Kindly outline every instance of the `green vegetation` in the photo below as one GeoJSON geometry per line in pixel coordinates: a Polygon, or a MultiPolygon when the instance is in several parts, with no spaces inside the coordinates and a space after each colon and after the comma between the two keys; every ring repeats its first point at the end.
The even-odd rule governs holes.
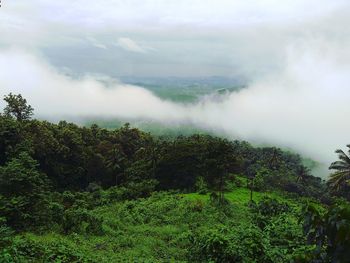
{"type": "Polygon", "coordinates": [[[122,119],[109,118],[111,119],[86,119],[81,122],[86,126],[89,127],[95,124],[102,128],[105,128],[109,130],[119,129],[123,127],[126,122],[130,123],[130,126],[151,134],[154,136],[171,138],[175,138],[181,135],[184,136],[190,136],[194,134],[205,134],[214,135],[210,131],[198,128],[192,125],[188,124],[168,124],[170,125],[149,120],[145,121],[146,120],[137,120],[139,119],[131,120],[126,121],[122,119]]]}
{"type": "Polygon", "coordinates": [[[350,145],[346,145],[349,149],[349,155],[347,155],[344,151],[340,149],[336,150],[336,154],[337,152],[340,160],[332,163],[330,167],[330,169],[335,170],[335,171],[331,176],[328,182],[328,184],[330,188],[333,193],[342,196],[346,196],[349,200],[350,196],[350,187],[349,183],[350,177],[350,145]]]}
{"type": "Polygon", "coordinates": [[[246,85],[246,81],[243,79],[235,79],[213,76],[214,77],[200,78],[178,78],[174,77],[162,78],[122,77],[121,80],[125,83],[140,86],[149,90],[155,94],[160,98],[183,103],[188,103],[197,101],[201,97],[208,95],[219,95],[228,92],[237,91],[241,89],[246,85]]]}
{"type": "MultiPolygon", "coordinates": [[[[299,155],[273,147],[254,147],[247,142],[233,141],[202,134],[164,138],[155,137],[127,124],[118,129],[109,130],[93,125],[89,128],[62,121],[57,124],[31,119],[33,110],[21,96],[11,94],[5,97],[7,104],[4,114],[0,114],[0,262],[345,262],[349,258],[350,218],[346,177],[338,183],[343,187],[333,187],[333,180],[328,184],[310,173],[299,155]]],[[[336,170],[335,177],[348,175],[347,157],[345,153],[339,156],[341,160],[330,165],[336,170]]]]}

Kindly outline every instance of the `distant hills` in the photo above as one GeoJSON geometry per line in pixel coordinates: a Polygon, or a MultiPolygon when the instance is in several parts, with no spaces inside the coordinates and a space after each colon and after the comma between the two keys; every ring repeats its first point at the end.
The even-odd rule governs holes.
{"type": "Polygon", "coordinates": [[[124,83],[143,87],[153,92],[161,98],[181,102],[193,102],[202,96],[210,94],[214,92],[222,93],[226,91],[236,91],[243,88],[247,85],[247,80],[239,77],[235,78],[231,78],[218,76],[206,77],[160,77],[145,77],[123,76],[118,78],[124,83]]]}

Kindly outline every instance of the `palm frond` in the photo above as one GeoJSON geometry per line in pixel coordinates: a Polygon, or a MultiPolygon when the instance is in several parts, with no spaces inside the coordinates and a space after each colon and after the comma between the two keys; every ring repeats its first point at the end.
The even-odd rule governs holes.
{"type": "Polygon", "coordinates": [[[328,181],[328,184],[331,189],[334,190],[338,191],[341,187],[347,184],[347,182],[350,178],[350,172],[348,171],[340,171],[332,174],[331,175],[328,181]]]}
{"type": "Polygon", "coordinates": [[[345,170],[350,169],[350,165],[342,161],[338,161],[331,163],[330,167],[329,168],[329,169],[334,170],[345,170]]]}
{"type": "Polygon", "coordinates": [[[347,157],[347,155],[343,150],[339,149],[335,151],[338,155],[338,157],[341,161],[342,160],[350,165],[350,159],[348,155],[347,157]]]}

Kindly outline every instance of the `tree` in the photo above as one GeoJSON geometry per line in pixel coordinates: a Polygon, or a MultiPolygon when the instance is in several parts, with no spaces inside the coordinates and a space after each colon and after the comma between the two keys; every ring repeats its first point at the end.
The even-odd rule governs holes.
{"type": "MultiPolygon", "coordinates": [[[[332,174],[331,174],[330,178],[328,181],[328,185],[332,192],[337,194],[341,194],[345,192],[343,191],[347,189],[350,187],[350,158],[343,150],[339,149],[335,151],[337,153],[340,160],[334,162],[330,165],[329,169],[333,170],[337,170],[332,174]]],[[[346,145],[349,149],[349,155],[350,153],[350,145],[346,145]]]]}
{"type": "Polygon", "coordinates": [[[124,170],[124,163],[126,159],[124,154],[123,153],[120,148],[120,145],[116,144],[115,144],[109,152],[106,158],[106,166],[111,170],[115,177],[115,186],[118,186],[120,183],[119,178],[124,170]]]}
{"type": "Polygon", "coordinates": [[[237,173],[240,169],[240,160],[235,154],[234,150],[233,145],[229,140],[212,137],[207,137],[206,147],[204,151],[204,155],[201,160],[205,163],[203,168],[207,172],[203,175],[210,190],[217,193],[219,203],[225,201],[224,195],[225,189],[226,191],[227,181],[231,178],[231,173],[237,173]]]}
{"type": "Polygon", "coordinates": [[[297,183],[302,182],[306,182],[308,178],[312,177],[310,175],[310,169],[304,166],[305,165],[300,165],[297,169],[297,177],[296,181],[297,183]]]}
{"type": "Polygon", "coordinates": [[[22,97],[21,93],[17,95],[11,93],[4,97],[5,102],[7,102],[7,106],[5,107],[4,112],[6,116],[13,116],[19,121],[29,120],[33,114],[33,110],[34,110],[29,104],[28,106],[26,99],[22,97]]]}
{"type": "Polygon", "coordinates": [[[163,190],[172,189],[178,189],[191,191],[195,188],[196,176],[201,176],[199,156],[197,151],[198,149],[198,144],[190,138],[186,138],[180,136],[172,141],[163,141],[160,147],[161,154],[156,167],[156,178],[159,182],[159,188],[163,190]]]}
{"type": "Polygon", "coordinates": [[[20,130],[20,126],[18,122],[12,118],[7,117],[2,115],[0,115],[0,165],[4,164],[15,151],[16,147],[21,141],[20,130]]]}
{"type": "Polygon", "coordinates": [[[0,168],[0,217],[6,217],[8,225],[16,229],[23,229],[46,221],[46,216],[48,212],[47,202],[48,182],[46,175],[38,171],[38,163],[29,156],[30,155],[22,151],[18,157],[13,159],[0,168]]]}
{"type": "Polygon", "coordinates": [[[247,187],[249,187],[250,191],[250,202],[254,201],[253,200],[254,182],[255,177],[256,179],[257,173],[257,169],[258,169],[256,165],[251,165],[247,170],[247,187]]]}
{"type": "Polygon", "coordinates": [[[274,170],[278,170],[276,169],[280,166],[281,160],[280,161],[281,152],[280,150],[274,147],[270,148],[265,148],[266,151],[272,151],[271,158],[270,156],[268,165],[269,169],[274,170]]]}

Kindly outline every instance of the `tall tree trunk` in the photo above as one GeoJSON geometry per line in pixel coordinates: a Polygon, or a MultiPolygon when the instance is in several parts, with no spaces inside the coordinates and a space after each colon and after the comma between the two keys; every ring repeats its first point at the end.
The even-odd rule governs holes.
{"type": "Polygon", "coordinates": [[[220,178],[220,185],[219,194],[220,196],[219,195],[220,203],[224,202],[223,201],[223,173],[220,178]]]}
{"type": "Polygon", "coordinates": [[[250,202],[254,201],[253,200],[253,191],[254,181],[255,180],[251,179],[250,186],[250,202]]]}

